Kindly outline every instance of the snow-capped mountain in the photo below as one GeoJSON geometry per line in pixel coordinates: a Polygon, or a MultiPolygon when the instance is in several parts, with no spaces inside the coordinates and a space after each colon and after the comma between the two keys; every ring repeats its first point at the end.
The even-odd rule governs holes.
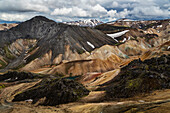
{"type": "Polygon", "coordinates": [[[97,25],[104,23],[95,19],[89,19],[87,20],[81,20],[77,21],[65,22],[63,23],[70,25],[84,26],[86,26],[93,27],[97,25]]]}

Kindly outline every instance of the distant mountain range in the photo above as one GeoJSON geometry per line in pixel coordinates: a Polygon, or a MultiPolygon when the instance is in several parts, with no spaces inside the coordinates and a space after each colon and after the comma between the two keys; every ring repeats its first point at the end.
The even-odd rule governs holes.
{"type": "Polygon", "coordinates": [[[0,20],[0,24],[1,24],[8,23],[6,24],[13,23],[22,23],[19,21],[10,21],[0,20]]]}
{"type": "Polygon", "coordinates": [[[93,27],[100,24],[104,24],[103,23],[102,21],[99,21],[95,19],[90,19],[86,20],[82,20],[76,21],[66,22],[62,22],[69,25],[75,25],[82,26],[86,26],[93,27]]]}

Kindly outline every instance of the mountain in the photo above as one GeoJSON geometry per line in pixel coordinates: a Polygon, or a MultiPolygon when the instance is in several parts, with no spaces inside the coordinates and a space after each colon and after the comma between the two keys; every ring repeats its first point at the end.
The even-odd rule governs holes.
{"type": "Polygon", "coordinates": [[[141,21],[137,20],[123,19],[119,19],[119,20],[112,22],[107,22],[106,24],[117,26],[128,27],[142,29],[146,29],[152,27],[157,28],[158,27],[162,27],[158,25],[164,25],[165,23],[165,25],[169,23],[170,21],[170,19],[160,20],[145,20],[141,21]]]}
{"type": "Polygon", "coordinates": [[[42,16],[36,16],[36,17],[21,23],[14,27],[0,31],[0,101],[0,112],[11,112],[16,113],[21,112],[59,112],[63,113],[67,112],[74,113],[80,113],[87,112],[91,113],[95,112],[104,113],[113,112],[117,113],[124,112],[147,112],[151,113],[160,112],[160,113],[169,112],[169,95],[170,91],[169,80],[169,69],[170,39],[169,34],[170,24],[169,20],[137,21],[130,21],[125,19],[112,23],[101,24],[94,27],[86,27],[57,23],[54,21],[42,16]]]}
{"type": "MultiPolygon", "coordinates": [[[[67,55],[66,51],[69,50],[73,52],[74,53],[76,52],[80,54],[86,51],[89,52],[106,44],[113,45],[116,43],[111,37],[107,36],[103,33],[100,31],[95,29],[76,26],[73,26],[60,23],[57,23],[53,21],[41,16],[38,16],[19,24],[18,26],[14,27],[9,30],[5,31],[0,31],[0,40],[1,44],[0,46],[2,51],[1,55],[7,54],[6,55],[6,59],[9,55],[5,52],[4,48],[6,47],[6,52],[7,50],[11,57],[12,56],[18,58],[18,62],[22,62],[24,59],[19,57],[22,54],[24,56],[28,53],[27,57],[23,58],[25,59],[24,62],[28,63],[36,58],[38,58],[51,51],[51,62],[53,62],[54,61],[56,57],[63,55],[60,59],[63,60],[68,58],[64,55],[67,55]],[[32,53],[31,53],[30,49],[36,49],[37,50],[32,53]],[[9,44],[13,44],[10,47],[9,44]]],[[[18,64],[16,62],[15,65],[11,64],[10,68],[14,67],[18,64]]],[[[50,62],[47,64],[51,64],[50,62]]],[[[61,61],[57,62],[60,63],[61,61]]]]}
{"type": "Polygon", "coordinates": [[[169,28],[170,19],[163,20],[141,21],[136,21],[125,19],[120,19],[114,22],[107,23],[96,26],[95,28],[102,31],[104,33],[113,38],[116,42],[123,43],[128,40],[132,39],[137,40],[135,39],[139,37],[142,38],[144,37],[148,39],[155,37],[153,38],[160,37],[164,37],[168,38],[169,36],[168,30],[169,28]]]}
{"type": "Polygon", "coordinates": [[[102,24],[104,23],[95,19],[89,19],[87,20],[81,20],[77,21],[65,22],[63,23],[70,25],[84,26],[89,27],[94,27],[98,25],[102,24]]]}

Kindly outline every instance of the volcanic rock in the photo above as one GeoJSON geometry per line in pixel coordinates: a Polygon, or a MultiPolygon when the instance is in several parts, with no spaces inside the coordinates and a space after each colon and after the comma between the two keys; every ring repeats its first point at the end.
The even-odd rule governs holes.
{"type": "Polygon", "coordinates": [[[11,82],[18,81],[26,79],[32,79],[36,77],[35,74],[30,73],[28,72],[29,73],[24,72],[10,71],[2,75],[0,75],[0,81],[3,82],[1,81],[11,82]]]}
{"type": "Polygon", "coordinates": [[[48,79],[43,79],[42,81],[31,88],[19,94],[14,97],[13,101],[22,101],[26,100],[31,99],[33,100],[33,104],[38,102],[39,104],[46,105],[54,106],[55,105],[67,103],[75,101],[82,97],[86,95],[88,95],[89,91],[88,90],[84,88],[84,86],[78,83],[73,80],[57,78],[46,78],[48,79]],[[42,102],[39,102],[40,101],[42,102]]]}
{"type": "Polygon", "coordinates": [[[115,78],[108,82],[102,85],[106,86],[105,88],[101,88],[102,90],[106,90],[106,94],[108,99],[112,98],[126,98],[138,95],[144,93],[148,93],[155,90],[170,88],[170,65],[169,67],[170,61],[170,55],[166,56],[164,55],[158,58],[154,58],[146,60],[143,62],[140,60],[135,60],[128,64],[126,67],[122,68],[120,73],[115,78]]]}

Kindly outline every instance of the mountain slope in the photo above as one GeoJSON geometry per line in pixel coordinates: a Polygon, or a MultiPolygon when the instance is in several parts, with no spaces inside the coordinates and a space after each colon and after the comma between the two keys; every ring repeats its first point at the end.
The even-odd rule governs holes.
{"type": "MultiPolygon", "coordinates": [[[[6,45],[8,50],[9,49],[9,53],[13,55],[13,56],[17,56],[7,47],[13,42],[14,42],[18,39],[26,39],[30,40],[31,39],[36,40],[36,46],[35,43],[33,47],[35,48],[28,48],[28,50],[22,50],[22,54],[26,54],[26,63],[30,62],[36,58],[38,58],[51,51],[52,51],[51,61],[53,61],[55,57],[56,57],[61,54],[65,54],[66,48],[68,45],[72,52],[82,53],[86,51],[90,51],[89,52],[106,44],[113,45],[115,44],[115,42],[111,37],[107,36],[103,33],[100,31],[95,29],[76,26],[72,26],[60,23],[57,23],[53,21],[41,16],[38,16],[22,23],[17,26],[10,29],[11,30],[4,31],[0,31],[0,40],[1,44],[0,47],[3,51],[3,49],[6,45]],[[32,49],[34,50],[36,47],[36,51],[28,55],[27,55],[30,51],[29,50],[32,49]]],[[[20,62],[24,59],[23,58],[19,60],[21,61],[20,62]]],[[[66,59],[63,56],[62,59],[66,59]]],[[[10,67],[13,68],[15,67],[10,67]]]]}

